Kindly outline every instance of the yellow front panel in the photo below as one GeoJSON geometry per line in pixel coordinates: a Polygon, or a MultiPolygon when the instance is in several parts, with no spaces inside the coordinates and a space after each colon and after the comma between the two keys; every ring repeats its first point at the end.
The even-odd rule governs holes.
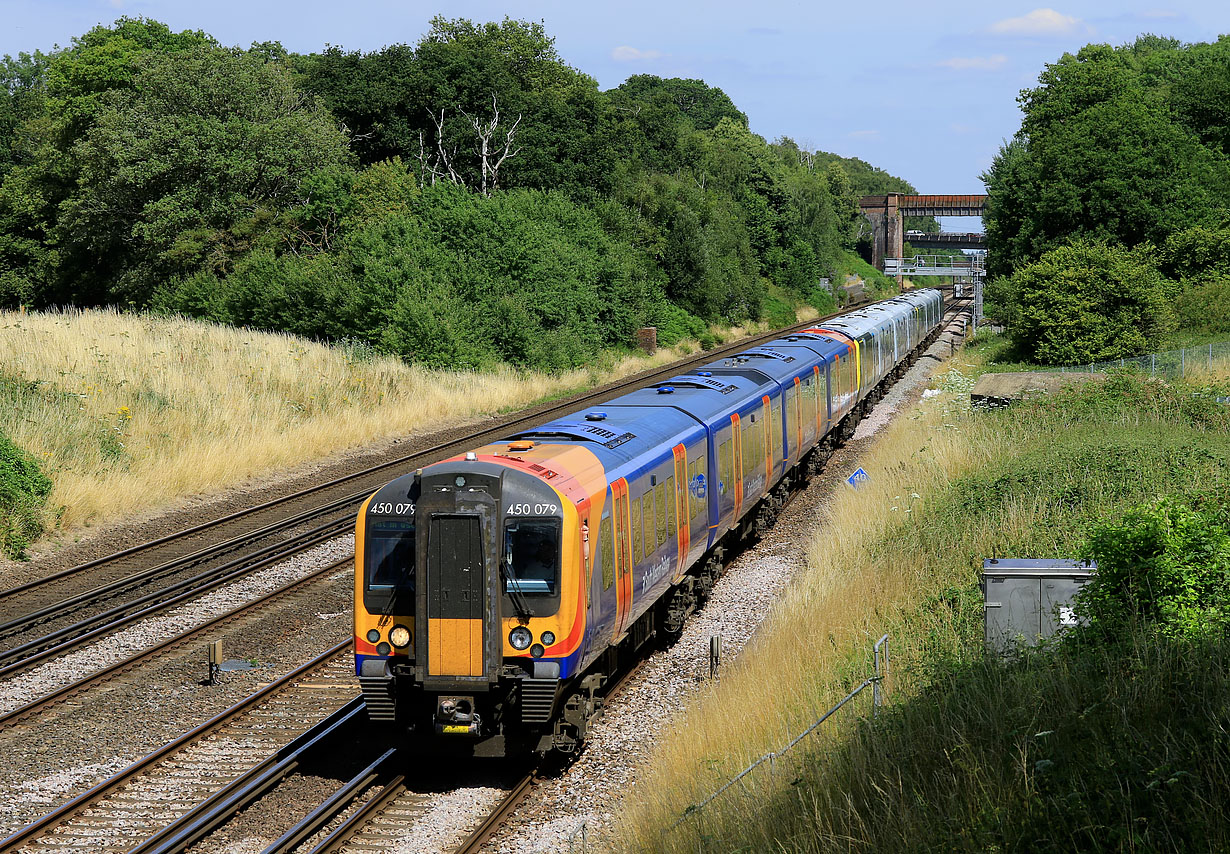
{"type": "Polygon", "coordinates": [[[428,674],[432,676],[482,676],[483,672],[482,620],[468,619],[430,619],[428,623],[428,674]]]}

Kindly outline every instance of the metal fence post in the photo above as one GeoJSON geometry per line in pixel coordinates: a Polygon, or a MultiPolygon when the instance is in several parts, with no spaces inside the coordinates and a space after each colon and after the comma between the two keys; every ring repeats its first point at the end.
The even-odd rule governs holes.
{"type": "Polygon", "coordinates": [[[877,716],[883,701],[882,692],[882,683],[888,672],[888,634],[884,634],[875,644],[873,648],[874,658],[874,675],[875,681],[872,687],[873,691],[873,717],[877,716]],[[884,672],[881,674],[881,651],[883,647],[884,672]]]}
{"type": "Polygon", "coordinates": [[[1156,376],[1156,354],[1151,354],[1151,376],[1156,376]]]}

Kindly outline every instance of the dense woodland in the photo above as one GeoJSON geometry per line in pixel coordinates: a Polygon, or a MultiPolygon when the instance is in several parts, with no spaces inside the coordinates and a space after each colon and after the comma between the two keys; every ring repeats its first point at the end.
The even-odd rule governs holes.
{"type": "Polygon", "coordinates": [[[1022,359],[1054,364],[1072,364],[1118,358],[1158,349],[1172,331],[1218,335],[1230,331],[1230,37],[1195,45],[1147,35],[1126,46],[1090,45],[1045,67],[1036,87],[1021,92],[1022,126],[983,177],[989,194],[986,224],[992,281],[988,296],[992,312],[1008,324],[1022,359]]]}
{"type": "Polygon", "coordinates": [[[819,280],[838,271],[859,238],[858,195],[912,189],[908,184],[860,161],[802,149],[788,138],[766,144],[727,95],[702,81],[635,76],[609,92],[561,59],[543,25],[509,20],[484,24],[438,18],[419,41],[364,54],[334,47],[309,55],[290,54],[275,42],[230,49],[203,32],[174,32],[154,20],[124,18],[81,35],[66,49],[5,58],[0,96],[0,305],[104,305],[160,310],[355,344],[431,365],[480,367],[502,362],[551,368],[583,364],[602,348],[628,343],[638,325],[657,324],[663,341],[702,334],[709,322],[791,318],[793,304],[832,305],[819,280]]]}

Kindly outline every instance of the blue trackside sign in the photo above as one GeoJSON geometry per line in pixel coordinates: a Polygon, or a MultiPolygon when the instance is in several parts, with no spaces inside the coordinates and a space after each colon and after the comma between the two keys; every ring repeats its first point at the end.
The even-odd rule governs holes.
{"type": "Polygon", "coordinates": [[[860,467],[851,475],[847,479],[847,483],[853,487],[857,488],[870,479],[868,474],[860,467]]]}

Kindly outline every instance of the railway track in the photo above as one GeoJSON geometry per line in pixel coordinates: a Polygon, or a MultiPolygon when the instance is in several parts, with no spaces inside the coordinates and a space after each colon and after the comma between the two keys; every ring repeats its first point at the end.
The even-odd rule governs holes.
{"type": "Polygon", "coordinates": [[[340,644],[116,774],[0,842],[0,852],[44,852],[170,850],[163,843],[201,827],[197,822],[205,810],[215,810],[224,802],[237,811],[298,768],[311,753],[344,736],[357,721],[367,722],[361,698],[355,690],[349,640],[340,644]],[[252,757],[265,757],[254,765],[252,757]]]}
{"type": "Polygon", "coordinates": [[[814,324],[817,320],[735,342],[572,398],[533,408],[459,439],[434,446],[220,518],[0,592],[0,680],[70,650],[282,560],[351,528],[358,505],[373,491],[399,473],[417,468],[589,403],[607,400],[633,388],[673,376],[692,367],[814,324]]]}
{"type": "MultiPolygon", "coordinates": [[[[360,698],[354,697],[346,642],[249,699],[0,843],[0,853],[81,850],[98,847],[144,854],[186,851],[301,769],[309,757],[335,748],[350,727],[367,723],[360,698]],[[283,747],[270,744],[286,737],[286,728],[271,732],[248,711],[315,668],[327,668],[326,658],[341,655],[344,680],[317,686],[331,691],[333,713],[283,747]],[[243,769],[218,757],[264,755],[263,761],[243,769]],[[166,823],[143,817],[153,803],[158,805],[166,823]],[[171,773],[159,777],[151,768],[171,769],[171,773]]],[[[394,848],[402,834],[429,810],[433,796],[412,790],[406,773],[414,758],[392,747],[376,754],[377,746],[368,745],[369,756],[350,751],[349,761],[360,766],[339,787],[265,849],[264,854],[293,851],[326,854],[343,851],[366,854],[394,848]]],[[[477,852],[534,787],[535,773],[523,775],[456,851],[477,852]]],[[[606,693],[613,698],[634,675],[639,663],[606,693]]],[[[207,627],[199,627],[175,639],[179,644],[207,627]]],[[[342,560],[319,572],[338,569],[348,561],[342,560]]]]}
{"type": "Polygon", "coordinates": [[[317,586],[339,571],[348,571],[354,558],[350,556],[323,566],[268,593],[259,600],[245,603],[126,657],[121,657],[78,679],[69,681],[41,696],[11,709],[0,711],[0,730],[47,711],[51,707],[90,689],[98,687],[118,678],[136,668],[180,651],[188,645],[246,619],[259,618],[261,614],[281,606],[288,599],[295,596],[312,596],[317,586]]]}

